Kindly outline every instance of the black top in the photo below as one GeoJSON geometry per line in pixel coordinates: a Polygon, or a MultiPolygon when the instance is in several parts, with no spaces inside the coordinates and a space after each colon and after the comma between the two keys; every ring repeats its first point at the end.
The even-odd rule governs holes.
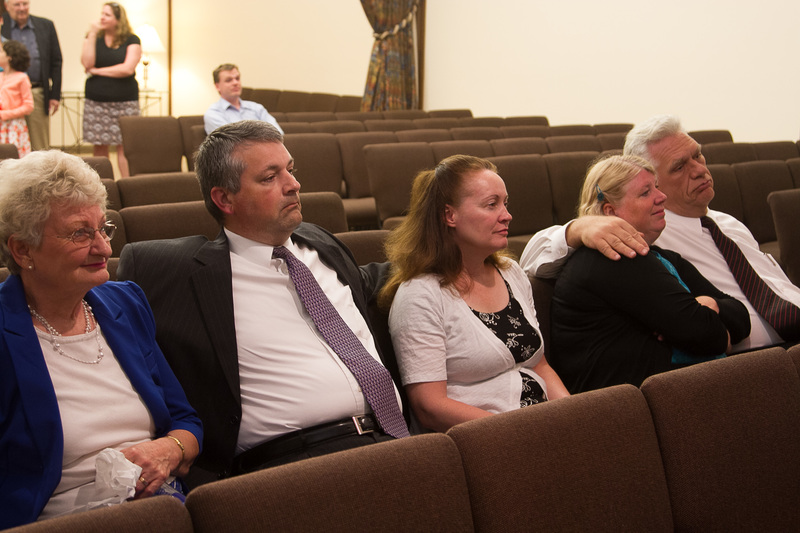
{"type": "Polygon", "coordinates": [[[594,249],[582,248],[576,251],[566,264],[555,286],[551,312],[552,338],[548,359],[569,390],[574,393],[628,382],[637,386],[648,376],[672,369],[672,348],[677,348],[689,354],[706,358],[723,353],[727,348],[727,331],[735,344],[750,334],[749,314],[742,303],[720,291],[701,275],[693,265],[674,252],[652,246],[651,249],[659,253],[673,265],[691,293],[687,291],[654,254],[612,261],[594,249]],[[700,304],[694,298],[699,295],[711,296],[718,302],[720,314],[700,304]]]}
{"type": "MultiPolygon", "coordinates": [[[[115,102],[138,101],[139,95],[139,90],[135,75],[122,78],[115,78],[104,76],[91,76],[86,80],[85,89],[85,98],[100,102],[115,102]]],[[[96,39],[95,67],[101,68],[120,64],[124,62],[127,52],[127,47],[131,45],[141,45],[138,36],[132,34],[119,48],[108,48],[103,37],[96,39]]]]}

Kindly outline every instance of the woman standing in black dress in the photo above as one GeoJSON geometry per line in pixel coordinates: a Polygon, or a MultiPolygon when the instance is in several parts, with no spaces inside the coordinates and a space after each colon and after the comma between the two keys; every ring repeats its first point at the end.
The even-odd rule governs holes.
{"type": "Polygon", "coordinates": [[[119,171],[123,178],[129,175],[128,164],[123,151],[119,120],[121,116],[139,115],[139,90],[135,75],[135,69],[141,58],[141,43],[139,38],[132,33],[124,8],[116,2],[108,2],[103,5],[100,20],[92,23],[83,44],[81,60],[88,77],[85,86],[85,100],[83,124],[84,140],[94,145],[94,156],[109,156],[109,145],[116,145],[119,171]]]}

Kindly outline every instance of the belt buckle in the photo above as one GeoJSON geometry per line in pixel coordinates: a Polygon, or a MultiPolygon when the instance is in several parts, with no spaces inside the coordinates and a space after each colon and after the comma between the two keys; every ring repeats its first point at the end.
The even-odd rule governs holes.
{"type": "Polygon", "coordinates": [[[355,426],[358,435],[368,434],[374,432],[374,429],[366,429],[362,427],[361,418],[363,417],[357,416],[351,417],[351,418],[355,426]]]}

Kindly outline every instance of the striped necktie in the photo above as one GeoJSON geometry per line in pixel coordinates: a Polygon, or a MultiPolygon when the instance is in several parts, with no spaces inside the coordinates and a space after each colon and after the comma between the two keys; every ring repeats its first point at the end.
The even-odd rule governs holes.
{"type": "Polygon", "coordinates": [[[371,355],[344,321],[331,303],[307,266],[298,259],[284,246],[274,247],[273,258],[280,258],[286,261],[291,279],[303,304],[323,338],[341,359],[355,377],[380,425],[386,433],[397,438],[409,436],[409,432],[396,398],[394,386],[388,370],[371,355]]]}
{"type": "Polygon", "coordinates": [[[702,216],[701,225],[709,230],[715,243],[728,264],[731,272],[745,295],[756,310],[776,331],[786,341],[795,341],[800,340],[800,309],[796,306],[777,295],[757,274],[736,243],[722,232],[714,221],[707,216],[702,216]]]}

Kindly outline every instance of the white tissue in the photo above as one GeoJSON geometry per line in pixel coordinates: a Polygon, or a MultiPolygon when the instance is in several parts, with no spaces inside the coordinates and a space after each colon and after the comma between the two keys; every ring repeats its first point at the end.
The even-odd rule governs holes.
{"type": "Polygon", "coordinates": [[[142,468],[126,459],[122,452],[107,447],[97,455],[96,463],[95,495],[87,505],[87,509],[110,505],[119,504],[134,496],[137,481],[142,472],[142,468]]]}

